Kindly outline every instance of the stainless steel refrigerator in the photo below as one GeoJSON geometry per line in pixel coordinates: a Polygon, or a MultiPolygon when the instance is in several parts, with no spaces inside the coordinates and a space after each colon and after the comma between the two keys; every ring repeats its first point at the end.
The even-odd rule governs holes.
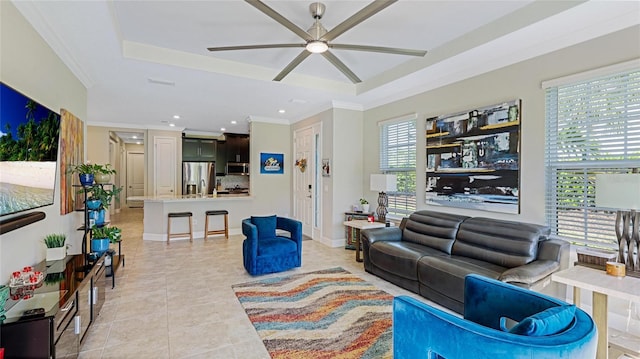
{"type": "Polygon", "coordinates": [[[183,162],[182,177],[183,175],[183,188],[182,195],[188,195],[199,196],[212,194],[216,183],[215,173],[215,162],[183,162]]]}

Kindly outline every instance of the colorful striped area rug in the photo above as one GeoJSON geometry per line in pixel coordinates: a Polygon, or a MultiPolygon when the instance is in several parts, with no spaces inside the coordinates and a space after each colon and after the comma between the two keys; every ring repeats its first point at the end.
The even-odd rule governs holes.
{"type": "Polygon", "coordinates": [[[392,358],[392,296],[345,270],[339,267],[331,269],[268,279],[233,285],[233,289],[272,358],[311,358],[315,359],[324,358],[392,358]]]}

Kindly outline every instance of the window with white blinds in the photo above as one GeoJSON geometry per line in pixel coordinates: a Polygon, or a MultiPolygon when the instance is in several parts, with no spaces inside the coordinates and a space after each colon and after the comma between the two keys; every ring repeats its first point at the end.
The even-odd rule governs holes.
{"type": "Polygon", "coordinates": [[[615,213],[595,206],[595,176],[599,173],[630,173],[640,168],[640,68],[629,71],[547,88],[546,95],[546,211],[547,222],[556,234],[573,241],[601,247],[617,247],[614,227],[615,213]]]}
{"type": "Polygon", "coordinates": [[[404,216],[413,212],[416,210],[416,123],[417,115],[411,115],[407,117],[380,122],[380,169],[382,173],[389,174],[393,174],[397,176],[397,191],[387,193],[388,197],[388,210],[390,216],[404,216]]]}

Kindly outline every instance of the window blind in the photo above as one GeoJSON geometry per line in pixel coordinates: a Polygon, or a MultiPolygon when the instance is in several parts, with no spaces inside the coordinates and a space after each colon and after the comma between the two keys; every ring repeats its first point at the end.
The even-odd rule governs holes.
{"type": "Polygon", "coordinates": [[[416,123],[417,115],[412,115],[405,118],[381,122],[380,127],[380,169],[382,173],[397,175],[397,191],[388,193],[389,204],[387,208],[391,216],[402,216],[416,211],[416,123]]]}
{"type": "Polygon", "coordinates": [[[615,213],[595,206],[595,175],[599,173],[630,173],[640,168],[640,68],[629,71],[547,88],[546,93],[546,218],[554,233],[574,241],[602,247],[618,247],[614,229],[615,213]]]}

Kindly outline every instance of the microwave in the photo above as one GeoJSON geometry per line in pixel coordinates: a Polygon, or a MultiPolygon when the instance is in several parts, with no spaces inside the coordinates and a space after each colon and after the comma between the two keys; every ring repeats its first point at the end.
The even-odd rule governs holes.
{"type": "Polygon", "coordinates": [[[237,162],[228,162],[226,165],[226,174],[229,175],[249,175],[249,169],[250,165],[249,163],[237,162]]]}

